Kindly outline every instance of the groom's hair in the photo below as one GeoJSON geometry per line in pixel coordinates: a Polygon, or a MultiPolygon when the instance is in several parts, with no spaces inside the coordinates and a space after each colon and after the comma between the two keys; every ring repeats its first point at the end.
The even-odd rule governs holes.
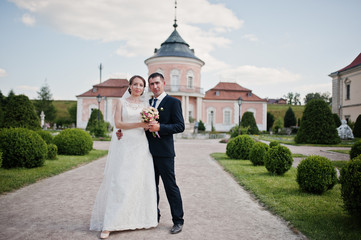
{"type": "Polygon", "coordinates": [[[156,73],[152,73],[148,78],[148,81],[153,78],[160,77],[164,82],[164,77],[161,73],[155,72],[156,73]]]}

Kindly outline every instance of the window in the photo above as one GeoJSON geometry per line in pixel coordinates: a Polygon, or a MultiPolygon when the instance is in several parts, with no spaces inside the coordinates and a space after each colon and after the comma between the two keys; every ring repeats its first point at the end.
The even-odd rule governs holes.
{"type": "Polygon", "coordinates": [[[176,69],[173,69],[171,72],[171,91],[179,91],[180,77],[180,71],[176,69]]]}
{"type": "Polygon", "coordinates": [[[346,100],[350,100],[350,83],[346,83],[346,100]]]}
{"type": "Polygon", "coordinates": [[[194,82],[193,84],[194,78],[194,74],[192,70],[189,70],[187,73],[187,88],[193,88],[194,82]]]}
{"type": "Polygon", "coordinates": [[[224,124],[226,125],[230,125],[231,123],[231,111],[229,110],[225,110],[224,113],[224,124]]]}
{"type": "Polygon", "coordinates": [[[219,96],[220,94],[220,92],[218,91],[216,91],[216,96],[219,96]]]}

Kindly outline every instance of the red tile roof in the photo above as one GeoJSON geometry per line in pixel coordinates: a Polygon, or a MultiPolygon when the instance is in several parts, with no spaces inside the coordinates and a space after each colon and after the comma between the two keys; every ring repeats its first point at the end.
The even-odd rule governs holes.
{"type": "Polygon", "coordinates": [[[345,67],[337,71],[336,73],[340,72],[345,71],[354,67],[359,66],[361,65],[361,52],[353,61],[352,63],[345,67]]]}
{"type": "Polygon", "coordinates": [[[93,88],[89,90],[84,93],[77,96],[75,97],[95,97],[99,94],[103,97],[122,97],[129,85],[129,83],[127,79],[108,79],[102,83],[94,85],[93,84],[93,88]]]}
{"type": "Polygon", "coordinates": [[[206,100],[236,100],[240,97],[245,101],[258,101],[267,102],[267,100],[263,99],[252,93],[252,91],[239,85],[240,84],[229,82],[220,82],[213,88],[207,91],[204,98],[206,100]]]}

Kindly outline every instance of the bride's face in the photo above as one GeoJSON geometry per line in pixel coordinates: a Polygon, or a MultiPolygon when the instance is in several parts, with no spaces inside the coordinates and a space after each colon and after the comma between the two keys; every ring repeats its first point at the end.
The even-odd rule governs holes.
{"type": "Polygon", "coordinates": [[[134,78],[136,79],[133,79],[131,86],[130,84],[131,94],[133,96],[141,96],[144,90],[144,84],[142,80],[143,79],[138,78],[134,78]]]}

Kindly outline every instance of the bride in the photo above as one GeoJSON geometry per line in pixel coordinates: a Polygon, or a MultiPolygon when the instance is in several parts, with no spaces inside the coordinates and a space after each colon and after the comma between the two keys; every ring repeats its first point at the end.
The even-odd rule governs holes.
{"type": "Polygon", "coordinates": [[[135,75],[129,81],[129,86],[128,90],[117,104],[114,119],[115,127],[113,132],[106,164],[104,172],[104,178],[97,194],[95,203],[93,209],[90,224],[90,230],[102,231],[100,237],[103,239],[108,237],[111,231],[116,231],[134,229],[149,228],[157,226],[157,201],[153,162],[144,129],[147,128],[147,123],[141,122],[141,110],[149,105],[148,100],[144,93],[146,82],[142,77],[135,75]],[[119,141],[115,134],[118,129],[122,129],[123,136],[119,141]]]}

